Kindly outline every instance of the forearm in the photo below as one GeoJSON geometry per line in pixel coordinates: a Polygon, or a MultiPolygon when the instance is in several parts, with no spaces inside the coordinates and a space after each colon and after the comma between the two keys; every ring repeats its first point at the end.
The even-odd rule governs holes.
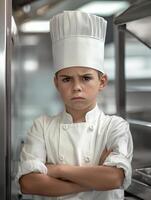
{"type": "Polygon", "coordinates": [[[85,187],[92,188],[96,190],[109,190],[118,188],[122,185],[124,178],[124,173],[122,169],[119,169],[115,167],[99,166],[89,167],[71,166],[67,166],[69,165],[65,166],[61,166],[60,173],[60,177],[69,180],[78,184],[85,187]]]}
{"type": "Polygon", "coordinates": [[[22,193],[27,194],[37,195],[46,196],[61,196],[80,192],[87,191],[87,189],[75,183],[65,181],[54,178],[43,174],[35,173],[31,173],[21,177],[19,181],[21,188],[22,193]]]}

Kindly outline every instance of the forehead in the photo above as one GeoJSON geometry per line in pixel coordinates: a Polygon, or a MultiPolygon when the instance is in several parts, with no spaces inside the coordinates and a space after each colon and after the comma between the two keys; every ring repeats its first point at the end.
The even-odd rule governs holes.
{"type": "Polygon", "coordinates": [[[58,74],[59,75],[71,75],[69,76],[73,75],[77,75],[90,74],[97,74],[97,71],[94,69],[86,67],[68,67],[70,68],[65,68],[59,71],[58,74]]]}

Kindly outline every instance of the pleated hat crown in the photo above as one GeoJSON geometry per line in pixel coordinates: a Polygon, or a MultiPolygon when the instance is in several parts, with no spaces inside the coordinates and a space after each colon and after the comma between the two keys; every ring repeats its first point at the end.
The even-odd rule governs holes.
{"type": "Polygon", "coordinates": [[[101,17],[78,11],[64,11],[64,12],[53,17],[50,21],[50,32],[52,41],[52,45],[53,63],[55,72],[65,68],[79,66],[84,67],[88,67],[93,68],[100,71],[104,73],[104,45],[106,32],[107,22],[101,17]]]}

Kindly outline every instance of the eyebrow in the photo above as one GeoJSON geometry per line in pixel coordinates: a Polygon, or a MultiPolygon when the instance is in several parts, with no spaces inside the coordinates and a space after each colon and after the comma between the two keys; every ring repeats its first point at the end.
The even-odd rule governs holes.
{"type": "Polygon", "coordinates": [[[73,76],[67,75],[59,75],[59,77],[71,77],[73,76]]]}

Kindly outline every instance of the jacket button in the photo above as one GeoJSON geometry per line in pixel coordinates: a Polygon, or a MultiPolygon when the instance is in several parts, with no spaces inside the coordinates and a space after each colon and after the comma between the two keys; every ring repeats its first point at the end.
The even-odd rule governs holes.
{"type": "Polygon", "coordinates": [[[89,128],[92,132],[94,130],[94,126],[92,125],[90,125],[89,128]]]}
{"type": "Polygon", "coordinates": [[[62,155],[60,156],[59,157],[60,161],[63,161],[64,160],[64,156],[62,155]]]}
{"type": "Polygon", "coordinates": [[[67,124],[66,126],[65,124],[63,127],[64,130],[67,130],[68,128],[67,124]]]}
{"type": "Polygon", "coordinates": [[[85,162],[88,162],[86,163],[90,162],[90,158],[89,157],[85,157],[85,162]]]}

